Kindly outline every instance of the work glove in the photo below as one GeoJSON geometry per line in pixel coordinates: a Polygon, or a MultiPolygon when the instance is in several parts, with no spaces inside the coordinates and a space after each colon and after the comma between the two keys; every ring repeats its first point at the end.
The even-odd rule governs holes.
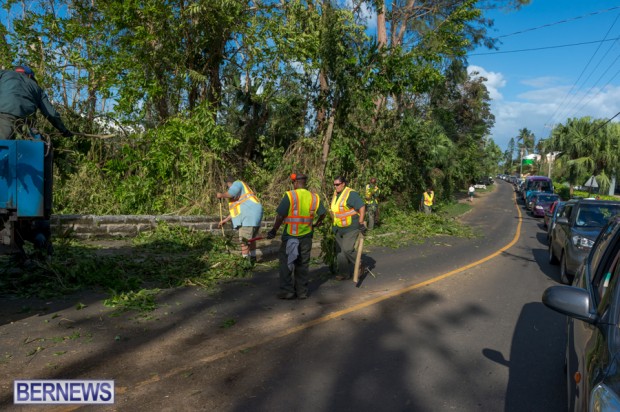
{"type": "Polygon", "coordinates": [[[366,235],[367,231],[367,228],[365,224],[360,224],[360,229],[359,229],[361,234],[364,235],[366,235]]]}
{"type": "Polygon", "coordinates": [[[271,229],[267,234],[266,238],[269,239],[271,239],[275,238],[276,234],[277,233],[275,229],[271,229]]]}

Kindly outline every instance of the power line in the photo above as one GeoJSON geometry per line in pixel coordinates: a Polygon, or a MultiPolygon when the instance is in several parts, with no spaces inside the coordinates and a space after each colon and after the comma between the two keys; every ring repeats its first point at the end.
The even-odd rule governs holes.
{"type": "MultiPolygon", "coordinates": [[[[573,85],[571,89],[562,102],[558,107],[551,118],[551,120],[555,119],[558,114],[570,113],[570,110],[566,111],[559,108],[564,107],[564,102],[567,106],[572,103],[574,99],[578,99],[576,95],[570,95],[578,84],[584,74],[592,62],[594,58],[601,48],[603,42],[601,42],[594,52],[581,72],[578,78],[573,85]]],[[[616,23],[620,17],[619,13],[607,31],[605,35],[606,40],[616,23]]],[[[584,85],[588,80],[594,71],[593,70],[583,83],[584,85]]],[[[613,42],[605,54],[606,56],[613,46],[613,42]]],[[[598,66],[602,60],[605,56],[603,56],[597,65],[598,66]]],[[[577,90],[581,89],[582,86],[579,86],[577,90]]]]}
{"type": "MultiPolygon", "coordinates": [[[[577,87],[582,77],[592,62],[594,58],[601,48],[603,42],[601,42],[596,49],[580,73],[578,78],[573,85],[568,93],[564,98],[561,103],[556,109],[550,118],[547,122],[552,121],[557,118],[559,114],[570,114],[570,108],[567,112],[564,108],[569,106],[574,100],[579,98],[575,95],[571,95],[575,89],[580,90],[582,86],[577,87]]],[[[604,40],[607,40],[608,37],[616,23],[620,17],[620,14],[618,14],[609,28],[606,33],[604,40]]],[[[606,56],[613,47],[613,42],[605,54],[606,56]]],[[[597,64],[597,68],[599,66],[605,56],[604,55],[597,64]]],[[[593,70],[583,84],[585,84],[594,71],[593,70]]],[[[579,99],[576,105],[578,105],[585,97],[580,102],[579,99]]]]}
{"type": "Polygon", "coordinates": [[[606,124],[610,122],[614,119],[619,115],[620,115],[620,112],[618,112],[608,119],[607,120],[607,121],[595,129],[590,133],[588,133],[588,137],[589,136],[595,133],[604,127],[605,127],[606,124]]]}
{"type": "Polygon", "coordinates": [[[600,43],[612,41],[620,40],[620,37],[609,39],[605,39],[593,41],[560,45],[550,46],[535,48],[515,50],[503,51],[490,52],[484,53],[478,53],[468,54],[468,56],[473,56],[490,55],[512,53],[535,51],[553,49],[569,47],[600,43]]]}
{"type": "Polygon", "coordinates": [[[525,33],[531,31],[533,31],[544,28],[573,21],[594,15],[604,13],[615,10],[620,9],[620,5],[616,7],[613,7],[608,9],[592,12],[587,14],[575,17],[562,20],[556,22],[543,25],[519,31],[504,35],[499,36],[496,38],[503,38],[511,36],[525,33]]]}

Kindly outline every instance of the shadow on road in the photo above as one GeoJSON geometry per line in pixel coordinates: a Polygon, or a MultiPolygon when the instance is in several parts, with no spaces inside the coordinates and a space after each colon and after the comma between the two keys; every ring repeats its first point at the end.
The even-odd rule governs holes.
{"type": "Polygon", "coordinates": [[[509,379],[506,391],[505,412],[539,411],[544,412],[552,410],[567,410],[566,397],[565,376],[563,371],[566,328],[566,322],[565,317],[550,310],[541,303],[536,302],[527,304],[523,307],[514,330],[509,357],[507,358],[500,352],[491,348],[485,348],[482,352],[484,356],[493,361],[509,368],[509,379]],[[554,371],[550,374],[554,380],[541,382],[537,377],[542,376],[550,376],[549,371],[554,371]],[[532,399],[546,400],[549,404],[531,404],[532,399]],[[563,404],[562,408],[556,407],[563,404]]]}

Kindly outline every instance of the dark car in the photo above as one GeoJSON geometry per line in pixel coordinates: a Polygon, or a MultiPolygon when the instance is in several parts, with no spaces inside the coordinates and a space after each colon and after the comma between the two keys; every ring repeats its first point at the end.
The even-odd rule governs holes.
{"type": "Polygon", "coordinates": [[[546,212],[548,211],[553,203],[559,200],[559,196],[555,194],[544,193],[540,193],[532,197],[532,204],[531,209],[533,217],[544,217],[546,212]]]}
{"type": "Polygon", "coordinates": [[[570,200],[556,219],[555,225],[551,232],[549,243],[549,263],[555,263],[560,262],[560,281],[568,285],[572,278],[592,247],[595,239],[609,218],[620,213],[620,201],[607,201],[582,199],[576,201],[570,200]]]}
{"type": "Polygon", "coordinates": [[[563,209],[566,202],[558,200],[552,204],[549,209],[545,214],[544,219],[544,225],[547,230],[547,239],[549,239],[551,230],[555,224],[555,220],[557,216],[563,209]]]}
{"type": "Polygon", "coordinates": [[[565,366],[568,392],[569,411],[620,411],[620,220],[620,216],[612,217],[599,235],[589,255],[579,270],[573,286],[554,286],[546,289],[541,300],[547,307],[568,316],[565,366]]]}

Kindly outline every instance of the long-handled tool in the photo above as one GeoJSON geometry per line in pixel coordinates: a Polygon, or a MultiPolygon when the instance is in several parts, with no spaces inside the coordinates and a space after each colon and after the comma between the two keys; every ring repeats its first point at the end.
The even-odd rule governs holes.
{"type": "Polygon", "coordinates": [[[359,279],[361,263],[361,259],[363,246],[364,242],[364,235],[360,232],[357,248],[356,260],[355,263],[353,277],[353,282],[357,284],[359,279]]]}
{"type": "MultiPolygon", "coordinates": [[[[220,223],[223,219],[222,208],[222,202],[220,198],[219,205],[219,209],[220,219],[220,223]]],[[[225,234],[223,224],[221,227],[223,237],[225,237],[225,234]]]]}

